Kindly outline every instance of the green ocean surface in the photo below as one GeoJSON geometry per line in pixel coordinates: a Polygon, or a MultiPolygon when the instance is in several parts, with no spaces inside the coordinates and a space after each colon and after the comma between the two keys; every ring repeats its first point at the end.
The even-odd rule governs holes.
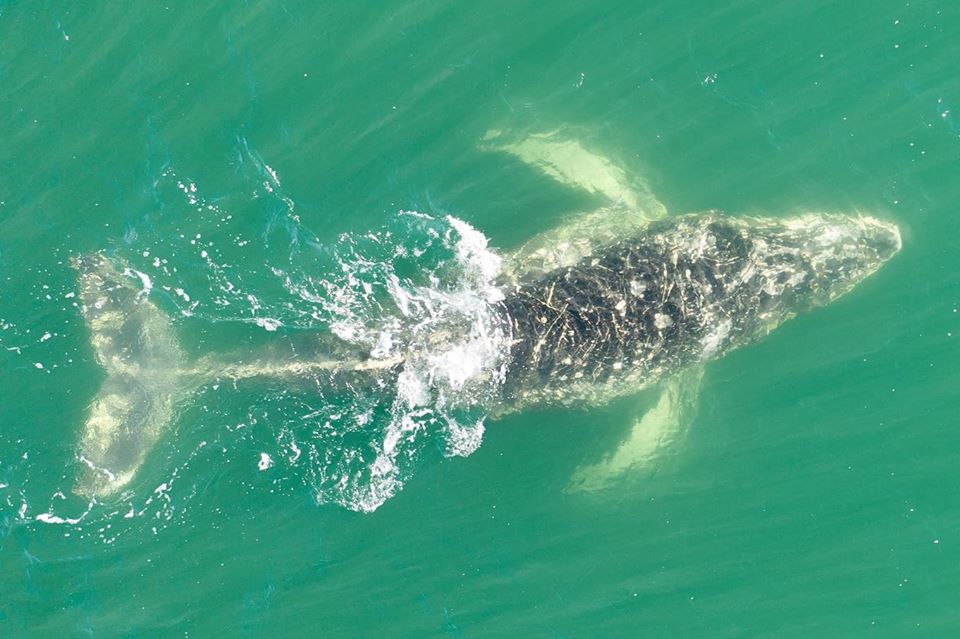
{"type": "MultiPolygon", "coordinates": [[[[944,1],[788,2],[309,2],[64,3],[0,1],[0,637],[955,637],[960,630],[960,488],[957,477],[960,443],[960,223],[960,4],[944,1]],[[464,219],[502,252],[598,203],[510,156],[480,148],[491,128],[518,137],[557,130],[644,179],[672,213],[706,210],[782,216],[807,210],[860,211],[895,221],[903,234],[903,251],[875,275],[836,303],[792,320],[764,340],[708,365],[693,425],[646,470],[593,493],[569,489],[575,470],[609,455],[653,397],[649,392],[598,408],[530,411],[486,422],[482,445],[466,457],[446,455],[428,438],[400,492],[369,514],[316,498],[324,461],[300,456],[305,434],[291,426],[320,407],[307,390],[241,384],[200,391],[180,411],[122,497],[91,505],[71,493],[86,410],[103,379],[79,307],[73,257],[104,250],[151,274],[157,304],[170,313],[187,352],[243,350],[310,327],[270,269],[317,280],[336,270],[335,247],[388,231],[400,245],[420,241],[399,210],[464,219]],[[267,331],[247,293],[299,320],[267,331]],[[225,279],[208,279],[200,251],[216,253],[225,279]],[[223,306],[227,278],[243,291],[223,306]]],[[[321,457],[337,439],[312,448],[321,457]]]]}

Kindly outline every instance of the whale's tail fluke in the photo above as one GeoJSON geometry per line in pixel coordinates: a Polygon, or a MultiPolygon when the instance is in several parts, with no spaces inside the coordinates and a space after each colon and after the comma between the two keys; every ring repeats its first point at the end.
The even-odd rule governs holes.
{"type": "Polygon", "coordinates": [[[380,375],[394,374],[404,358],[396,355],[373,358],[331,334],[313,334],[297,340],[282,340],[251,353],[236,353],[225,358],[215,353],[189,360],[179,347],[171,319],[151,301],[152,282],[148,276],[98,252],[73,258],[71,264],[77,270],[82,314],[88,329],[94,356],[106,375],[88,409],[77,455],[82,467],[73,492],[88,498],[105,498],[123,489],[133,478],[153,447],[170,427],[178,407],[194,391],[212,380],[281,379],[288,383],[305,380],[313,384],[320,380],[331,389],[356,388],[376,384],[380,375]]]}
{"type": "Polygon", "coordinates": [[[79,275],[79,294],[83,316],[90,333],[95,359],[107,374],[89,408],[77,456],[85,467],[74,489],[76,493],[91,498],[107,496],[119,490],[131,480],[150,449],[169,425],[179,394],[185,391],[182,378],[183,355],[176,341],[170,321],[149,299],[151,284],[148,276],[128,268],[118,269],[102,252],[75,257],[71,262],[79,275]]]}

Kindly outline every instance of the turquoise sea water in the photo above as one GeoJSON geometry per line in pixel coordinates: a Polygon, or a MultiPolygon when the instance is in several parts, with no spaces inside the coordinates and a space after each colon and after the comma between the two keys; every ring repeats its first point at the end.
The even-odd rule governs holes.
{"type": "MultiPolygon", "coordinates": [[[[954,3],[654,2],[327,3],[265,2],[81,5],[0,1],[0,637],[371,637],[952,637],[960,628],[960,504],[957,489],[960,315],[960,226],[960,86],[956,79],[960,7],[954,3]],[[645,471],[591,494],[567,489],[575,470],[613,451],[650,397],[643,395],[588,410],[542,410],[486,421],[482,445],[466,457],[446,456],[442,438],[429,434],[410,465],[404,490],[367,515],[322,499],[324,460],[295,458],[291,441],[306,451],[313,411],[345,408],[321,402],[306,389],[239,384],[201,391],[179,412],[122,498],[91,506],[71,493],[85,413],[102,380],[79,309],[71,257],[104,249],[151,275],[156,303],[173,317],[185,350],[194,353],[250,348],[310,327],[309,309],[280,285],[275,269],[300,281],[330,277],[344,261],[344,242],[367,255],[389,231],[394,244],[417,247],[427,232],[397,211],[456,216],[482,232],[503,252],[597,202],[510,157],[479,148],[490,128],[523,135],[559,130],[645,179],[672,213],[717,208],[733,214],[785,215],[806,209],[872,212],[900,224],[905,248],[889,265],[837,303],[791,321],[763,341],[708,365],[694,424],[645,471]],[[254,322],[269,310],[284,322],[276,332],[254,322]],[[198,253],[207,250],[222,271],[217,280],[198,253]]],[[[317,436],[316,454],[337,453],[348,438],[317,436]]]]}

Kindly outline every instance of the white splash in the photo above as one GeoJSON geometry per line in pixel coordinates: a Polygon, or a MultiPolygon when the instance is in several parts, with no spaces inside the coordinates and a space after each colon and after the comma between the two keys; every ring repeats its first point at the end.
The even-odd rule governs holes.
{"type": "Polygon", "coordinates": [[[82,520],[82,517],[76,518],[64,518],[48,513],[42,513],[34,517],[34,520],[42,523],[59,525],[62,524],[74,525],[78,523],[82,520]]]}
{"type": "Polygon", "coordinates": [[[269,332],[274,332],[284,324],[280,321],[273,318],[255,318],[254,323],[269,332]]]}
{"type": "Polygon", "coordinates": [[[258,468],[261,472],[271,468],[274,464],[273,460],[270,455],[264,452],[260,452],[260,457],[258,463],[258,468]]]}
{"type": "Polygon", "coordinates": [[[150,277],[146,274],[140,271],[126,267],[124,270],[124,275],[131,277],[135,277],[139,279],[142,285],[142,290],[138,293],[138,297],[144,297],[148,296],[153,288],[153,283],[150,277]]]}
{"type": "MultiPolygon", "coordinates": [[[[437,239],[449,256],[433,266],[423,281],[413,281],[388,268],[382,273],[381,284],[397,314],[372,327],[369,318],[370,289],[360,286],[357,279],[370,276],[369,260],[359,258],[342,265],[346,286],[327,286],[328,297],[334,299],[343,319],[331,326],[338,336],[365,347],[374,359],[400,355],[403,364],[391,385],[395,397],[385,415],[386,425],[370,443],[377,452],[364,469],[329,478],[327,487],[318,487],[318,501],[332,500],[354,510],[371,512],[402,489],[416,458],[438,437],[446,456],[468,456],[480,446],[484,431],[484,410],[497,396],[505,374],[510,342],[507,327],[495,304],[505,297],[495,283],[501,272],[501,259],[488,246],[488,239],[466,222],[449,216],[441,222],[409,211],[403,214],[428,224],[423,247],[413,242],[391,249],[390,242],[402,242],[402,238],[378,237],[375,241],[395,258],[422,257],[429,262],[427,255],[437,239]]],[[[354,415],[356,425],[369,419],[369,412],[354,415]]]]}

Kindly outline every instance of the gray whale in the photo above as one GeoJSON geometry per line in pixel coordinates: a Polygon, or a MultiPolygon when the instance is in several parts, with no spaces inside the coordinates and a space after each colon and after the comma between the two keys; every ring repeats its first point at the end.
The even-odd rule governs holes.
{"type": "MultiPolygon", "coordinates": [[[[508,339],[504,366],[477,375],[502,376],[499,394],[490,400],[489,413],[496,416],[543,405],[596,405],[655,385],[661,388],[656,406],[641,413],[618,449],[600,462],[580,468],[570,486],[593,489],[648,461],[690,421],[705,363],[759,339],[796,314],[832,302],[869,276],[902,248],[897,225],[869,215],[808,212],[786,217],[730,217],[715,211],[671,217],[642,180],[558,133],[538,134],[514,142],[492,131],[481,148],[510,154],[564,184],[594,194],[602,205],[540,235],[503,257],[502,298],[492,302],[492,311],[508,339]]],[[[214,379],[295,378],[322,375],[328,380],[347,379],[350,385],[378,375],[395,374],[422,357],[423,340],[383,355],[329,337],[317,338],[313,347],[292,357],[281,348],[231,362],[208,356],[191,361],[181,352],[170,320],[151,301],[149,287],[139,287],[138,274],[101,252],[75,257],[81,308],[96,359],[107,375],[88,409],[77,455],[84,470],[73,491],[96,500],[116,493],[131,481],[154,444],[166,433],[177,408],[193,390],[214,379]]],[[[393,432],[379,460],[387,475],[395,471],[391,455],[401,432],[393,432]]],[[[423,338],[428,343],[445,343],[457,338],[449,326],[423,338]]],[[[393,481],[369,502],[371,510],[400,488],[393,481]]]]}

